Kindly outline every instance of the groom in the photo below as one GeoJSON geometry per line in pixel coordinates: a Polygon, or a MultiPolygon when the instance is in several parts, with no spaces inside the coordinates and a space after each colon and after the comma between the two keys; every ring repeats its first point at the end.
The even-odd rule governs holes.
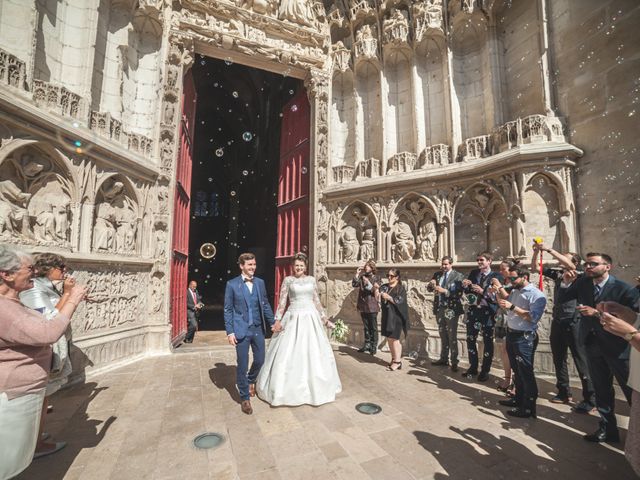
{"type": "Polygon", "coordinates": [[[236,381],[241,399],[241,411],[246,414],[252,414],[252,407],[250,401],[250,396],[255,396],[255,382],[265,357],[265,341],[266,321],[270,326],[272,331],[276,332],[281,330],[280,322],[274,322],[274,315],[268,300],[265,285],[263,280],[254,276],[256,265],[255,255],[251,253],[242,253],[237,260],[242,274],[230,280],[226,283],[224,306],[224,320],[229,343],[236,347],[237,361],[237,377],[236,381]],[[248,372],[249,354],[250,346],[253,353],[253,362],[248,372]]]}

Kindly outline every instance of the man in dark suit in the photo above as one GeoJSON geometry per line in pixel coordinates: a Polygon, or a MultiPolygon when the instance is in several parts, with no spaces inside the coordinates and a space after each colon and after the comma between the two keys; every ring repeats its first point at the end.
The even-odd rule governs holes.
{"type": "Polygon", "coordinates": [[[455,372],[458,370],[458,355],[457,332],[459,318],[463,313],[463,307],[461,302],[463,274],[453,270],[453,259],[449,256],[444,256],[441,261],[441,271],[435,272],[432,279],[427,286],[429,291],[434,291],[434,313],[436,317],[442,346],[439,360],[432,362],[432,365],[441,366],[449,366],[449,351],[451,358],[451,370],[455,372]]]}
{"type": "Polygon", "coordinates": [[[277,332],[282,329],[279,321],[274,321],[274,315],[268,300],[264,280],[254,276],[256,268],[255,254],[243,252],[237,260],[242,274],[230,280],[226,283],[224,306],[224,320],[229,343],[236,347],[237,361],[237,385],[241,400],[241,411],[246,414],[252,414],[253,410],[250,401],[250,397],[255,396],[255,382],[265,357],[265,334],[268,323],[272,331],[277,332]],[[253,362],[250,369],[248,368],[249,356],[249,347],[253,354],[253,362]]]}
{"type": "Polygon", "coordinates": [[[478,268],[471,271],[466,279],[462,280],[462,287],[470,300],[466,320],[467,344],[470,367],[462,375],[469,378],[477,374],[477,379],[482,382],[488,380],[493,358],[494,348],[493,342],[494,324],[495,315],[498,309],[495,292],[490,288],[492,279],[497,278],[501,284],[505,281],[500,273],[491,271],[492,254],[488,252],[482,252],[477,257],[478,268]],[[482,331],[484,354],[480,372],[478,375],[478,365],[477,336],[482,331]]]}
{"type": "Polygon", "coordinates": [[[586,441],[597,442],[619,442],[619,434],[614,411],[615,399],[613,384],[614,375],[630,404],[632,391],[627,385],[629,374],[629,343],[622,338],[605,331],[600,322],[600,313],[595,307],[599,302],[612,301],[631,308],[636,308],[639,294],[637,289],[609,274],[612,264],[611,256],[603,253],[587,253],[585,264],[585,275],[578,278],[574,270],[565,272],[560,287],[560,301],[577,300],[577,310],[581,313],[579,335],[586,348],[588,367],[595,391],[596,405],[601,418],[598,430],[583,437],[586,441]]]}
{"type": "Polygon", "coordinates": [[[187,294],[187,314],[188,326],[187,333],[184,340],[184,343],[192,343],[197,329],[197,324],[200,311],[204,305],[202,302],[202,298],[197,289],[197,282],[193,280],[189,282],[187,294]]]}

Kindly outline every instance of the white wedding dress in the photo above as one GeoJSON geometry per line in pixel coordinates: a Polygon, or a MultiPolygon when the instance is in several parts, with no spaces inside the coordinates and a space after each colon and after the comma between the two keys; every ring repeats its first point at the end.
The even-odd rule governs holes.
{"type": "Polygon", "coordinates": [[[318,405],[334,401],[336,394],[341,392],[342,388],[332,348],[329,342],[324,325],[325,314],[319,299],[315,278],[310,276],[298,278],[290,276],[285,278],[282,285],[278,307],[275,318],[281,320],[283,330],[272,337],[261,369],[256,382],[257,395],[273,406],[286,405],[293,406],[305,404],[318,405]]]}

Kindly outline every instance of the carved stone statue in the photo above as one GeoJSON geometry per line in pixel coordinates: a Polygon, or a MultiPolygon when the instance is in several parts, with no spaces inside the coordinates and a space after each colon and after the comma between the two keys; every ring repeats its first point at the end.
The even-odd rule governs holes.
{"type": "Polygon", "coordinates": [[[165,107],[163,119],[164,124],[168,125],[172,125],[174,121],[175,111],[175,106],[173,102],[165,102],[165,107]]]}
{"type": "Polygon", "coordinates": [[[28,215],[26,205],[32,194],[22,192],[21,190],[11,179],[0,181],[0,234],[9,233],[7,234],[18,233],[25,233],[25,229],[29,226],[27,225],[28,215]]]}
{"type": "Polygon", "coordinates": [[[436,254],[435,249],[436,249],[437,235],[435,223],[431,220],[424,220],[420,225],[418,234],[419,250],[418,256],[421,261],[435,261],[436,254]]]}
{"type": "Polygon", "coordinates": [[[116,250],[119,252],[133,252],[135,249],[136,221],[134,212],[124,209],[126,210],[122,210],[117,221],[116,242],[116,250]]]}
{"type": "Polygon", "coordinates": [[[360,249],[359,256],[360,260],[366,261],[370,259],[375,259],[375,234],[376,230],[373,225],[367,225],[363,227],[362,236],[362,243],[360,249]]]}
{"type": "Polygon", "coordinates": [[[414,256],[416,247],[415,239],[412,231],[410,225],[403,221],[399,221],[395,223],[392,234],[392,257],[394,262],[406,262],[412,260],[414,256]]]}
{"type": "Polygon", "coordinates": [[[115,220],[115,209],[109,203],[105,202],[98,205],[96,209],[96,221],[94,227],[94,234],[93,249],[96,251],[110,251],[114,249],[116,232],[115,220]]]}
{"type": "Polygon", "coordinates": [[[369,39],[373,37],[372,32],[370,25],[366,24],[365,24],[357,31],[356,36],[356,42],[360,42],[364,40],[369,39]]]}
{"type": "Polygon", "coordinates": [[[281,0],[278,15],[281,20],[287,20],[301,25],[310,26],[314,25],[315,16],[309,0],[281,0]]]}
{"type": "Polygon", "coordinates": [[[163,138],[161,145],[160,157],[161,157],[162,166],[166,167],[170,167],[173,157],[173,146],[171,140],[168,138],[163,138]]]}
{"type": "Polygon", "coordinates": [[[55,217],[53,211],[53,205],[49,204],[45,204],[40,210],[36,216],[34,228],[34,235],[39,239],[46,241],[54,241],[56,237],[55,226],[55,217]]]}
{"type": "Polygon", "coordinates": [[[339,244],[341,248],[340,253],[341,258],[340,263],[356,262],[358,259],[358,255],[360,248],[360,244],[357,237],[357,231],[355,227],[351,226],[347,226],[343,228],[342,233],[339,239],[339,244]]]}

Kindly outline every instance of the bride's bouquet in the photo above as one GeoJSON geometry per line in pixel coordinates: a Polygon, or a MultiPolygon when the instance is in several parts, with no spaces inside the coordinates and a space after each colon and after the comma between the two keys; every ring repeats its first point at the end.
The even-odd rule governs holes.
{"type": "Polygon", "coordinates": [[[331,338],[337,342],[344,343],[349,333],[349,327],[345,324],[343,320],[339,319],[334,321],[334,325],[331,334],[331,338]]]}

